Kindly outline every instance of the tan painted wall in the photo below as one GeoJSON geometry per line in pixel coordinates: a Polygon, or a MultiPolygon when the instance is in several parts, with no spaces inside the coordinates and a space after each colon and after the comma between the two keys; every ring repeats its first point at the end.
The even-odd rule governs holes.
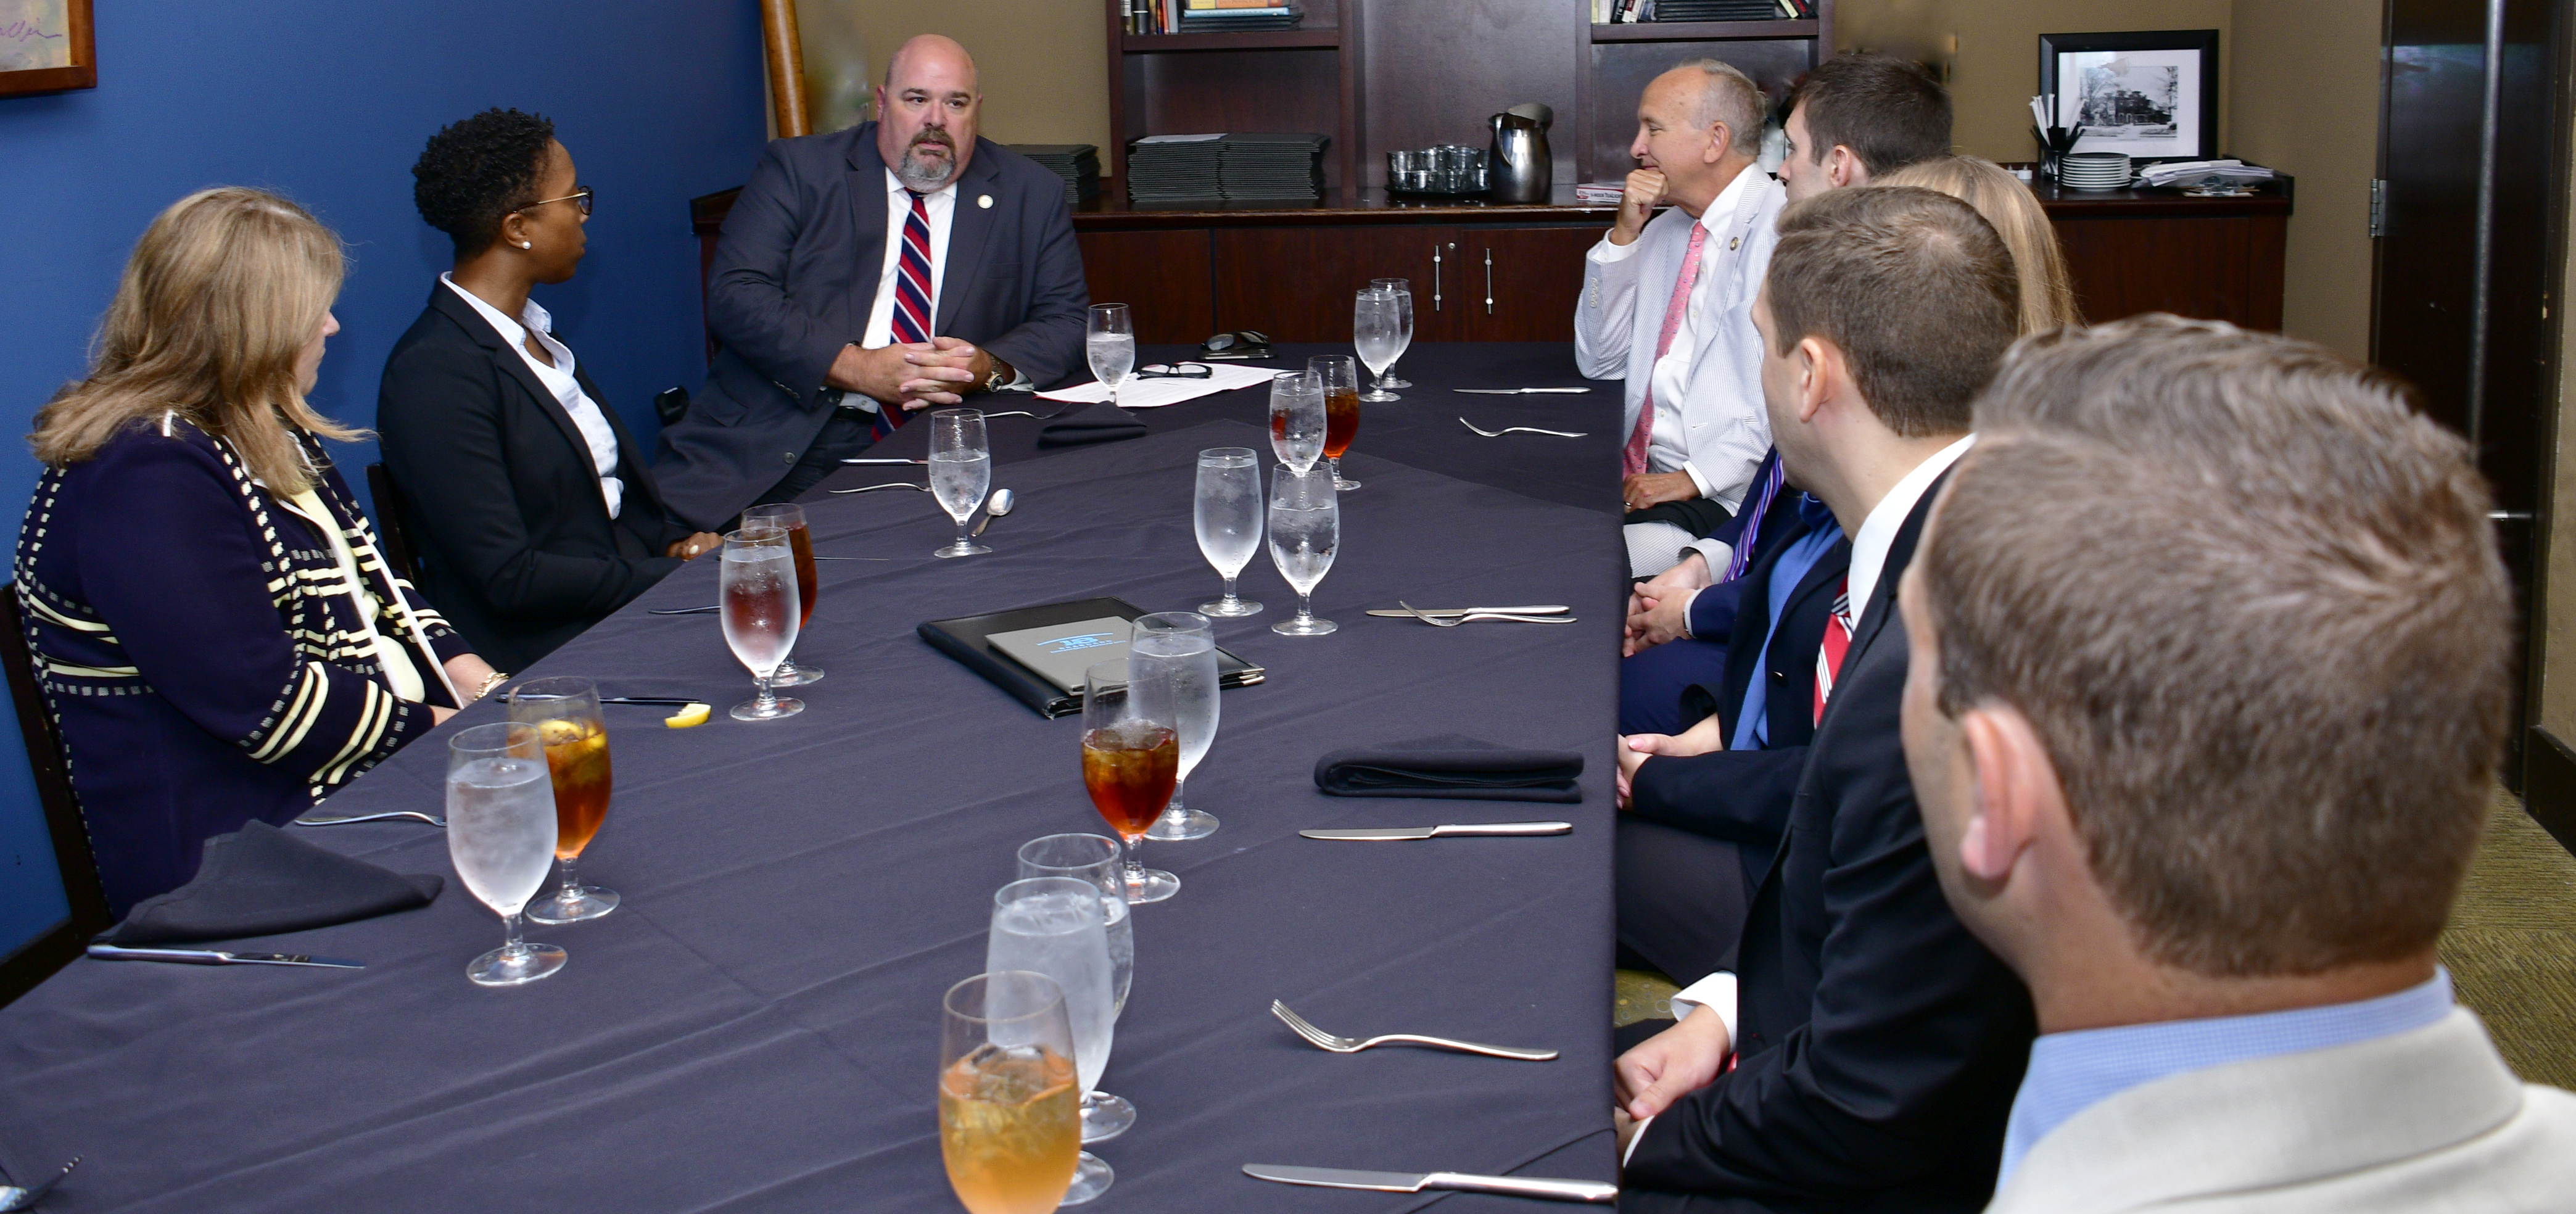
{"type": "Polygon", "coordinates": [[[2279,169],[2297,178],[2296,205],[2289,227],[2284,328],[2288,333],[2320,342],[2359,360],[2368,357],[2373,246],[2367,232],[2369,183],[2375,174],[2381,26],[2379,5],[2343,0],[2241,0],[2236,9],[2234,53],[2221,53],[2229,61],[2231,155],[2279,169]]]}
{"type": "Polygon", "coordinates": [[[921,33],[943,34],[961,41],[976,58],[984,94],[983,135],[1001,143],[1093,143],[1108,161],[1109,127],[1104,6],[1096,0],[796,0],[807,63],[808,95],[817,131],[839,129],[865,117],[864,89],[881,79],[886,56],[907,39],[921,33]]]}
{"type": "MultiPolygon", "coordinates": [[[[2576,257],[2562,268],[2554,335],[2560,351],[2561,378],[2556,401],[2556,447],[2551,457],[2552,482],[2545,513],[2550,525],[2542,562],[2544,627],[2539,642],[2540,691],[2533,721],[2564,741],[2576,743],[2576,452],[2571,452],[2570,441],[2576,439],[2576,355],[2569,347],[2568,291],[2576,289],[2576,257]]],[[[2563,202],[2568,214],[2576,215],[2576,192],[2563,202]]]]}

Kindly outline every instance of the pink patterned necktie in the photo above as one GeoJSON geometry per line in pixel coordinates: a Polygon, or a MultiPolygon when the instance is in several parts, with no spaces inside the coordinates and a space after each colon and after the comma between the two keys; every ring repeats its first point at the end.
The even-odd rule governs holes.
{"type": "MultiPolygon", "coordinates": [[[[1709,231],[1703,226],[1694,222],[1687,250],[1663,322],[1655,356],[1658,363],[1668,353],[1686,311],[1700,265],[1702,250],[1709,231]]],[[[1648,370],[1648,384],[1634,428],[1622,452],[1622,477],[1642,474],[1648,470],[1648,451],[1655,410],[1652,381],[1652,366],[1648,370]]]]}

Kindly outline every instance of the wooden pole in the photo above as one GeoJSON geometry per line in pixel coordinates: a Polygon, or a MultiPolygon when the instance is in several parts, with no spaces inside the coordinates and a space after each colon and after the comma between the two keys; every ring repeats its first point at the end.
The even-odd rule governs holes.
{"type": "Polygon", "coordinates": [[[761,0],[768,79],[778,137],[795,137],[810,134],[811,127],[806,99],[799,27],[794,0],[761,0]]]}

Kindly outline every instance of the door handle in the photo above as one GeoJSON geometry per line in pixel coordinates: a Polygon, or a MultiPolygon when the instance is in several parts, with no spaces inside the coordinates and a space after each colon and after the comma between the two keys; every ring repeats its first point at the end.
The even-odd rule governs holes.
{"type": "Polygon", "coordinates": [[[1434,291],[1433,296],[1435,313],[1440,311],[1442,306],[1441,281],[1442,258],[1442,249],[1439,242],[1435,242],[1433,248],[1434,291]]]}
{"type": "Polygon", "coordinates": [[[1494,302],[1493,293],[1493,264],[1492,251],[1490,247],[1484,250],[1485,292],[1485,309],[1488,315],[1492,315],[1494,302]]]}

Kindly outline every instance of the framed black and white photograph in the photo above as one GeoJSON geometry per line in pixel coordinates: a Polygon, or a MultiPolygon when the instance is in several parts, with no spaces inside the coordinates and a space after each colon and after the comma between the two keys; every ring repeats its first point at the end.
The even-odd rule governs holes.
{"type": "Polygon", "coordinates": [[[2181,30],[2113,33],[2041,34],[2040,91],[2058,127],[2086,129],[2072,151],[2123,153],[2140,160],[2202,159],[2217,155],[2218,30],[2181,30]]]}

